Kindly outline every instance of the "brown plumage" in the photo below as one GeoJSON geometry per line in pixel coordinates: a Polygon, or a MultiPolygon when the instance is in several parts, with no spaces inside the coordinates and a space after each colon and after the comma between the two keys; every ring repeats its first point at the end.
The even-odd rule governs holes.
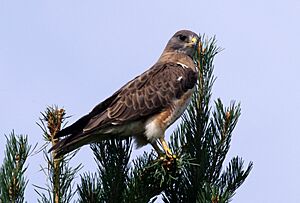
{"type": "Polygon", "coordinates": [[[159,60],[148,70],[127,83],[110,97],[99,104],[88,114],[84,116],[70,126],[57,133],[55,137],[59,137],[66,136],[55,145],[51,150],[55,150],[57,158],[84,145],[110,138],[134,136],[138,147],[150,143],[158,153],[163,153],[157,143],[160,144],[167,155],[171,157],[171,152],[164,139],[164,132],[182,113],[185,109],[192,95],[194,87],[197,81],[197,70],[193,60],[193,56],[195,51],[198,40],[197,34],[187,30],[180,30],[169,41],[159,60]]]}

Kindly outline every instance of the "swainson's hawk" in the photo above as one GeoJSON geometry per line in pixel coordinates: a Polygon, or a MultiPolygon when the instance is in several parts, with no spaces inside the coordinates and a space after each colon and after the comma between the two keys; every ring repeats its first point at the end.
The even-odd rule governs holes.
{"type": "Polygon", "coordinates": [[[110,138],[134,136],[138,148],[150,143],[159,154],[162,153],[160,145],[168,157],[173,155],[164,138],[165,131],[175,120],[179,118],[187,106],[193,93],[194,87],[197,81],[197,68],[194,62],[193,58],[198,40],[198,35],[188,30],[181,30],[174,34],[167,44],[162,54],[158,60],[151,68],[127,83],[111,96],[99,104],[88,114],[81,118],[73,124],[57,133],[55,138],[67,136],[61,140],[52,148],[56,153],[56,157],[58,157],[72,151],[84,145],[110,138]]]}

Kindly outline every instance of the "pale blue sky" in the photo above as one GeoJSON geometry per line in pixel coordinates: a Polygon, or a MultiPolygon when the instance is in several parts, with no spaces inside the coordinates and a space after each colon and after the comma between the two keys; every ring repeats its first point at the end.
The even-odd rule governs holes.
{"type": "MultiPolygon", "coordinates": [[[[292,203],[300,202],[298,189],[300,165],[299,130],[298,131],[300,108],[299,53],[300,39],[300,1],[255,0],[249,1],[234,0],[220,1],[174,1],[168,0],[162,1],[154,0],[146,2],[138,1],[81,1],[77,0],[55,1],[22,1],[0,0],[0,124],[0,164],[3,160],[4,134],[9,134],[13,128],[16,133],[28,134],[30,143],[42,142],[41,131],[35,123],[47,105],[57,104],[66,108],[68,114],[74,115],[69,122],[74,121],[87,112],[96,104],[111,94],[127,81],[145,70],[156,61],[169,38],[179,29],[190,29],[197,33],[205,33],[209,36],[216,35],[219,46],[226,49],[215,58],[215,74],[217,78],[213,92],[214,99],[220,97],[227,105],[233,99],[242,102],[242,116],[235,130],[228,158],[238,155],[243,157],[246,162],[254,161],[254,168],[246,181],[238,191],[232,202],[249,203],[287,202],[292,203]]],[[[44,184],[44,176],[39,170],[39,164],[44,163],[41,156],[37,155],[29,158],[29,167],[27,175],[30,179],[26,194],[27,202],[35,202],[37,196],[31,184],[44,184]]],[[[84,163],[83,171],[94,170],[93,158],[87,146],[74,158],[73,163],[84,163]]],[[[134,153],[151,149],[147,147],[134,153]]]]}

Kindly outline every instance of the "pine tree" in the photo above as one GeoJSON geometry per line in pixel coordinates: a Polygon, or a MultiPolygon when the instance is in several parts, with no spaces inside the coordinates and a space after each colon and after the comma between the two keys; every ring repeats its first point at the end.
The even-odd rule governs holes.
{"type": "Polygon", "coordinates": [[[35,190],[39,197],[38,202],[47,203],[67,203],[71,201],[76,191],[73,190],[73,181],[76,174],[80,169],[81,165],[72,168],[69,164],[70,159],[76,154],[76,151],[58,159],[53,159],[55,151],[49,154],[47,148],[51,144],[52,147],[54,145],[60,140],[53,137],[61,129],[62,125],[66,118],[64,109],[60,109],[56,106],[57,107],[48,107],[44,113],[42,113],[42,117],[39,123],[37,123],[43,131],[43,136],[46,142],[44,146],[41,149],[47,164],[45,167],[41,165],[41,171],[43,171],[47,179],[46,187],[42,186],[34,185],[36,188],[35,190]]]}
{"type": "Polygon", "coordinates": [[[31,145],[28,144],[28,140],[27,135],[17,135],[13,132],[9,136],[5,136],[6,138],[6,142],[5,157],[2,165],[0,168],[0,203],[4,203],[8,202],[15,203],[20,203],[24,202],[24,194],[28,181],[25,175],[26,169],[27,171],[27,166],[24,165],[31,151],[31,145]]]}
{"type": "Polygon", "coordinates": [[[199,68],[199,80],[191,103],[187,110],[182,117],[182,121],[172,135],[169,144],[172,150],[177,155],[172,158],[164,157],[157,157],[153,152],[149,153],[145,153],[133,160],[133,164],[128,163],[132,151],[131,144],[131,138],[124,140],[111,140],[91,145],[98,167],[98,172],[91,176],[87,173],[81,177],[81,183],[78,187],[81,202],[154,202],[159,194],[163,194],[163,202],[174,202],[225,203],[230,201],[234,195],[236,190],[245,180],[249,174],[253,165],[251,161],[245,170],[242,158],[238,157],[233,157],[227,167],[223,170],[224,161],[229,150],[233,130],[237,123],[241,109],[239,104],[232,102],[229,107],[225,107],[219,98],[212,108],[211,103],[212,87],[215,80],[213,73],[214,66],[213,63],[214,57],[218,54],[220,50],[215,43],[215,38],[207,40],[201,38],[201,42],[195,56],[195,61],[199,68]]]}

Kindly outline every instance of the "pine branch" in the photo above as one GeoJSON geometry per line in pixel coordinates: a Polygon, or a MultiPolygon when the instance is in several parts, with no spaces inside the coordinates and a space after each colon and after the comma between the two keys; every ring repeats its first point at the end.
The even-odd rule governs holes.
{"type": "Polygon", "coordinates": [[[46,187],[43,187],[35,185],[36,189],[35,190],[40,197],[39,202],[60,203],[71,202],[72,197],[77,192],[72,190],[74,186],[72,182],[76,174],[80,170],[81,164],[73,168],[69,166],[69,162],[71,158],[75,155],[77,151],[69,154],[58,159],[53,159],[55,152],[52,152],[50,157],[47,151],[46,147],[51,143],[52,146],[56,144],[60,139],[54,138],[55,134],[60,130],[62,125],[66,118],[64,109],[60,109],[57,107],[48,107],[44,113],[42,113],[42,118],[40,118],[40,123],[37,123],[41,128],[43,132],[43,136],[46,142],[42,150],[44,157],[47,163],[46,167],[41,167],[41,169],[44,173],[47,178],[47,182],[46,187]]]}
{"type": "Polygon", "coordinates": [[[229,108],[224,107],[220,99],[215,102],[215,109],[212,113],[212,117],[210,121],[208,132],[212,135],[212,137],[209,149],[210,165],[208,169],[210,172],[208,175],[208,182],[216,182],[220,175],[223,163],[225,159],[229,149],[233,130],[237,123],[238,119],[240,115],[240,104],[236,105],[233,101],[229,108]]]}
{"type": "MultiPolygon", "coordinates": [[[[96,185],[101,185],[101,192],[96,192],[99,188],[95,191],[90,192],[93,193],[97,193],[100,195],[99,202],[122,202],[128,178],[129,165],[128,164],[132,149],[131,146],[131,138],[127,138],[123,140],[117,139],[106,140],[92,145],[90,146],[93,151],[95,156],[95,160],[98,166],[98,171],[99,181],[96,185]]],[[[82,200],[85,195],[89,195],[87,194],[80,195],[82,200]]]]}
{"type": "Polygon", "coordinates": [[[241,185],[249,174],[253,167],[253,163],[251,161],[249,164],[246,169],[246,170],[243,169],[244,161],[239,157],[233,157],[226,169],[225,170],[222,174],[219,180],[219,185],[222,191],[223,195],[227,198],[232,198],[235,193],[236,189],[241,186],[241,185]]]}
{"type": "Polygon", "coordinates": [[[181,166],[183,164],[182,159],[176,158],[170,158],[165,156],[157,158],[153,153],[149,154],[145,152],[142,156],[137,157],[133,162],[133,168],[131,169],[124,202],[130,203],[131,202],[154,202],[157,195],[158,195],[166,189],[178,175],[179,171],[178,170],[181,166]]]}
{"type": "Polygon", "coordinates": [[[96,162],[98,166],[98,173],[94,175],[86,174],[81,177],[81,183],[78,187],[80,202],[123,202],[127,203],[136,202],[154,202],[155,196],[160,194],[176,175],[178,169],[182,163],[180,159],[175,158],[171,159],[164,157],[157,158],[154,154],[145,154],[135,159],[130,168],[129,161],[132,149],[131,144],[131,138],[123,140],[117,139],[107,140],[96,144],[92,144],[91,147],[94,153],[96,162]]]}
{"type": "Polygon", "coordinates": [[[26,135],[17,135],[13,132],[7,137],[6,135],[6,142],[5,157],[2,165],[0,169],[0,202],[6,202],[19,203],[24,202],[24,192],[27,185],[28,181],[24,176],[24,175],[28,167],[24,165],[31,151],[31,145],[28,144],[28,139],[26,135]]]}
{"type": "Polygon", "coordinates": [[[100,203],[101,198],[102,194],[102,188],[100,180],[97,173],[93,174],[87,173],[81,176],[81,181],[80,185],[77,186],[79,197],[79,203],[100,203]]]}

